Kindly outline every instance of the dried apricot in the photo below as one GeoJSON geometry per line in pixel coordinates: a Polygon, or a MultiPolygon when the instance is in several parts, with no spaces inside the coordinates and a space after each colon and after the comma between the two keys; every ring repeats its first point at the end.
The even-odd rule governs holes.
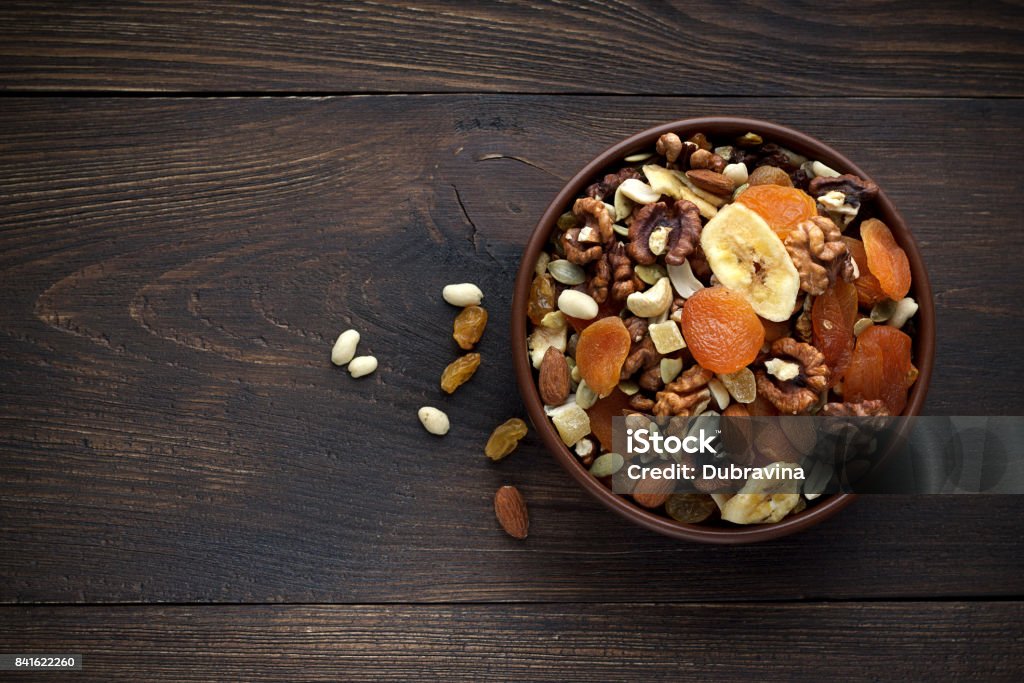
{"type": "Polygon", "coordinates": [[[555,310],[556,302],[556,290],[553,278],[546,274],[536,275],[532,283],[529,296],[527,315],[535,325],[539,325],[546,314],[555,310]]]}
{"type": "Polygon", "coordinates": [[[459,387],[470,379],[479,367],[481,361],[481,357],[479,353],[468,353],[458,358],[448,365],[443,372],[441,378],[440,383],[442,390],[449,394],[451,394],[459,387]]]}
{"type": "Polygon", "coordinates": [[[863,222],[860,229],[869,270],[877,278],[881,288],[889,298],[898,301],[908,294],[911,284],[911,275],[908,257],[905,252],[896,242],[890,230],[881,220],[869,219],[863,222]]]}
{"type": "Polygon", "coordinates": [[[580,374],[590,388],[600,396],[607,396],[619,383],[621,370],[631,347],[631,335],[622,320],[617,317],[606,317],[585,328],[580,334],[576,350],[576,361],[580,374]]]}
{"type": "Polygon", "coordinates": [[[864,244],[860,240],[850,237],[844,236],[843,239],[858,268],[859,275],[854,284],[857,291],[859,305],[866,307],[870,307],[888,298],[877,278],[869,270],[864,244]]]}
{"type": "Polygon", "coordinates": [[[761,216],[781,239],[785,239],[791,229],[801,222],[817,215],[816,201],[801,189],[771,184],[764,185],[752,185],[740,194],[736,201],[743,204],[761,216]]]}
{"type": "Polygon", "coordinates": [[[826,363],[832,371],[829,381],[829,387],[838,382],[848,367],[852,357],[855,339],[853,329],[857,316],[858,309],[856,288],[851,284],[839,279],[821,295],[815,298],[811,312],[811,318],[813,334],[813,345],[824,354],[826,363]]]}
{"type": "Polygon", "coordinates": [[[893,327],[882,325],[874,325],[863,331],[857,339],[851,362],[843,381],[843,396],[845,401],[854,402],[878,399],[882,400],[892,415],[900,415],[906,406],[908,390],[916,379],[917,371],[911,361],[911,337],[893,327]]]}
{"type": "Polygon", "coordinates": [[[487,311],[482,306],[466,306],[456,317],[453,324],[453,337],[460,347],[465,350],[470,350],[480,340],[488,321],[487,311]]]}
{"type": "Polygon", "coordinates": [[[597,401],[586,411],[590,419],[592,433],[596,437],[605,451],[613,451],[613,418],[622,416],[624,410],[632,410],[629,401],[630,397],[618,390],[614,390],[610,395],[597,401]]]}
{"type": "Polygon", "coordinates": [[[765,330],[753,308],[743,296],[721,286],[715,286],[698,291],[685,302],[680,320],[685,341],[695,360],[703,367],[716,373],[725,374],[736,372],[753,362],[765,340],[765,330]]]}

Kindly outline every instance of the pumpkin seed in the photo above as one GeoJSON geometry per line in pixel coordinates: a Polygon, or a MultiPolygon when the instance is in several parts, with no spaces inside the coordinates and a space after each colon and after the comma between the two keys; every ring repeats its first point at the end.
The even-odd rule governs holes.
{"type": "Polygon", "coordinates": [[[594,461],[589,471],[595,477],[599,478],[613,475],[623,467],[624,463],[624,459],[622,455],[614,452],[610,452],[597,457],[594,461]]]}
{"type": "Polygon", "coordinates": [[[654,152],[642,152],[640,153],[633,154],[624,158],[625,163],[636,163],[644,161],[654,156],[654,152]]]}
{"type": "Polygon", "coordinates": [[[638,384],[632,381],[628,380],[624,380],[619,383],[618,387],[620,391],[628,396],[632,396],[639,392],[639,388],[638,384]]]}
{"type": "Polygon", "coordinates": [[[635,274],[648,285],[654,285],[659,280],[667,276],[667,272],[665,266],[658,264],[652,265],[637,265],[634,269],[635,274]]]}
{"type": "Polygon", "coordinates": [[[577,220],[572,212],[565,212],[557,219],[557,226],[560,231],[566,231],[577,226],[577,220]]]}
{"type": "Polygon", "coordinates": [[[874,324],[870,318],[860,318],[855,324],[853,330],[855,336],[859,336],[863,332],[874,324]]]}
{"type": "Polygon", "coordinates": [[[873,307],[870,314],[870,319],[876,323],[881,323],[887,321],[892,317],[896,310],[897,303],[889,299],[880,302],[873,307]]]}
{"type": "Polygon", "coordinates": [[[560,259],[551,261],[547,264],[547,270],[555,280],[562,284],[571,285],[575,285],[582,284],[586,279],[586,273],[582,267],[565,259],[560,259]]]}

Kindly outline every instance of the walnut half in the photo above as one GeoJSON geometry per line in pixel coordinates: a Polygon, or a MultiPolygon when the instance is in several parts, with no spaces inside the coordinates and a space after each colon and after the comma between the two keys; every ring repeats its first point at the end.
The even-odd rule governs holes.
{"type": "Polygon", "coordinates": [[[799,342],[789,336],[774,341],[770,350],[773,357],[794,362],[799,366],[799,372],[791,379],[784,381],[770,377],[765,370],[758,370],[755,374],[758,393],[766,398],[783,414],[793,415],[804,413],[817,401],[820,394],[826,390],[830,372],[825,362],[823,354],[809,344],[799,342]]]}
{"type": "Polygon", "coordinates": [[[785,245],[799,273],[801,289],[809,294],[816,296],[824,293],[837,275],[849,282],[857,277],[856,266],[839,229],[831,219],[821,216],[814,216],[796,226],[785,239],[785,245]]]}
{"type": "Polygon", "coordinates": [[[670,230],[667,239],[665,261],[667,265],[681,265],[695,250],[699,242],[702,227],[698,206],[684,199],[667,202],[656,202],[636,208],[629,231],[630,242],[626,252],[637,264],[650,265],[656,262],[657,256],[651,248],[651,238],[656,229],[665,228],[670,230]]]}

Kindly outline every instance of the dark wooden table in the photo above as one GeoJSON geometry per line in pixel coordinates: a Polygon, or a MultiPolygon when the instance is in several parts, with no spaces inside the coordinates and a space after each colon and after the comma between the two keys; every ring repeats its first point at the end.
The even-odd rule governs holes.
{"type": "Polygon", "coordinates": [[[0,650],[82,653],[87,664],[72,680],[676,679],[1020,680],[1024,669],[1024,507],[1018,497],[868,497],[812,531],[749,547],[708,547],[669,540],[630,525],[582,493],[531,435],[511,458],[495,466],[481,455],[482,444],[494,424],[523,411],[513,384],[508,337],[510,290],[520,251],[542,210],[567,178],[606,145],[654,123],[704,114],[751,115],[798,127],[844,151],[884,185],[915,231],[934,279],[940,348],[927,410],[941,414],[1021,414],[1024,409],[1021,160],[1024,156],[1024,11],[1018,2],[810,3],[632,2],[376,3],[36,2],[0,4],[0,282],[0,580],[0,650]],[[439,395],[436,377],[454,354],[442,284],[468,280],[481,284],[491,316],[478,376],[452,398],[439,395]],[[531,538],[518,543],[499,531],[491,511],[492,492],[502,483],[518,484],[531,505],[531,538]],[[382,364],[371,378],[355,381],[327,361],[333,337],[353,325],[382,364]],[[454,427],[442,441],[423,433],[414,413],[426,402],[448,410],[454,427]]]}

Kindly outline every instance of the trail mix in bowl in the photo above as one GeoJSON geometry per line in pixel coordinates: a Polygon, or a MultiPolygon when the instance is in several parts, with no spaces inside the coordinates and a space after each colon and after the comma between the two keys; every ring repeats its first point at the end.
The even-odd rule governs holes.
{"type": "MultiPolygon", "coordinates": [[[[912,362],[913,319],[918,306],[912,297],[910,262],[886,225],[874,217],[875,183],[836,170],[750,133],[736,139],[712,141],[699,133],[685,140],[670,132],[660,137],[654,150],[633,155],[587,188],[558,219],[548,247],[538,260],[530,292],[528,349],[545,409],[564,443],[606,485],[623,473],[624,457],[612,451],[612,416],[640,414],[660,417],[807,415],[900,415],[918,373],[912,362]]],[[[695,522],[717,517],[736,523],[775,521],[807,505],[800,493],[773,502],[768,517],[729,510],[729,497],[633,490],[634,501],[680,521],[695,522]]],[[[766,454],[754,454],[754,462],[774,465],[766,454]]]]}

